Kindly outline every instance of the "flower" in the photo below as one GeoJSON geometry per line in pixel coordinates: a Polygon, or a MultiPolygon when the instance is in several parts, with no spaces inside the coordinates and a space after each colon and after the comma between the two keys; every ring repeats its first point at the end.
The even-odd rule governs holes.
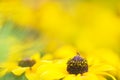
{"type": "Polygon", "coordinates": [[[38,68],[39,65],[43,63],[40,63],[40,57],[39,53],[37,53],[35,54],[29,58],[22,59],[17,62],[7,62],[2,64],[4,65],[0,66],[5,69],[1,71],[4,72],[5,75],[7,72],[12,72],[14,75],[19,76],[23,74],[24,72],[25,74],[25,76],[30,80],[35,80],[33,79],[37,80],[37,79],[36,75],[37,76],[36,72],[38,68]]]}
{"type": "Polygon", "coordinates": [[[39,67],[38,71],[40,75],[40,78],[43,80],[49,80],[47,79],[52,80],[91,80],[89,79],[98,80],[106,80],[107,77],[111,78],[112,80],[116,80],[115,77],[110,74],[109,71],[113,71],[114,69],[115,68],[110,65],[103,63],[89,63],[89,61],[88,61],[84,58],[83,58],[78,54],[71,59],[64,59],[54,60],[47,64],[45,64],[39,67]]]}

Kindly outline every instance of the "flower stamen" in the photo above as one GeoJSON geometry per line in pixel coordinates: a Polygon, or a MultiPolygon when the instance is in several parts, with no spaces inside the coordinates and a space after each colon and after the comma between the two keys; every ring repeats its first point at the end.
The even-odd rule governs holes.
{"type": "Polygon", "coordinates": [[[18,66],[25,67],[31,67],[36,63],[35,60],[29,59],[24,59],[20,61],[19,60],[18,66]]]}
{"type": "Polygon", "coordinates": [[[77,54],[76,56],[71,59],[67,62],[67,72],[68,70],[69,74],[73,74],[77,75],[78,74],[82,74],[86,72],[88,72],[88,67],[87,60],[86,60],[83,58],[79,56],[81,55],[77,54]]]}

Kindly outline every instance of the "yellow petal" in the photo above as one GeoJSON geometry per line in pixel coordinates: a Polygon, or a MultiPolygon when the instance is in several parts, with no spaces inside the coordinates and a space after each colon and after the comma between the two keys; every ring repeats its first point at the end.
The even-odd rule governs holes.
{"type": "Polygon", "coordinates": [[[82,80],[100,80],[97,75],[89,72],[85,73],[82,77],[81,75],[82,80]]]}
{"type": "Polygon", "coordinates": [[[64,80],[76,80],[76,76],[74,75],[69,75],[65,76],[64,80]]]}
{"type": "Polygon", "coordinates": [[[31,57],[32,59],[38,61],[40,60],[40,53],[36,53],[32,56],[31,57]]]}
{"type": "Polygon", "coordinates": [[[28,80],[39,80],[39,76],[36,71],[32,70],[28,69],[30,70],[28,70],[25,72],[25,76],[26,76],[28,80]]]}
{"type": "Polygon", "coordinates": [[[104,72],[104,71],[114,71],[116,69],[110,65],[107,65],[108,64],[92,65],[89,70],[90,72],[95,72],[95,73],[104,72]],[[97,67],[97,68],[96,68],[97,67]],[[96,68],[96,69],[95,68],[96,68]]]}
{"type": "Polygon", "coordinates": [[[12,73],[18,76],[19,76],[23,73],[29,68],[27,67],[25,68],[19,67],[17,68],[13,70],[12,69],[12,73]]]}
{"type": "Polygon", "coordinates": [[[46,70],[48,71],[45,71],[40,75],[40,79],[43,80],[58,80],[64,77],[65,76],[57,71],[50,70],[46,70]]]}
{"type": "Polygon", "coordinates": [[[41,65],[37,71],[39,73],[40,77],[41,80],[51,80],[58,79],[56,80],[63,78],[64,77],[64,73],[61,72],[63,71],[61,71],[56,67],[58,66],[55,66],[53,62],[46,62],[46,63],[41,65]]]}
{"type": "Polygon", "coordinates": [[[114,76],[106,72],[101,72],[100,74],[104,76],[108,76],[109,77],[113,80],[117,80],[114,76]]]}

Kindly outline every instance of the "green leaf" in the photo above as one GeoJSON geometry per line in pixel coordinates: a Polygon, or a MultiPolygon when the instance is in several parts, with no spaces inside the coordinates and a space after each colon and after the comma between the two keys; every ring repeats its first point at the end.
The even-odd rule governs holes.
{"type": "Polygon", "coordinates": [[[0,78],[0,80],[28,80],[25,76],[25,74],[19,75],[21,76],[16,76],[12,73],[7,73],[6,75],[0,78]]]}

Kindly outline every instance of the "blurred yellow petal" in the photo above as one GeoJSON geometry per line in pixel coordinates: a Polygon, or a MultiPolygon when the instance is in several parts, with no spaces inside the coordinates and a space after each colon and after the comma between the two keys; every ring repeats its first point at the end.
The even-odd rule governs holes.
{"type": "Polygon", "coordinates": [[[104,75],[106,78],[110,77],[110,79],[115,80],[117,80],[114,76],[106,72],[101,72],[100,74],[104,75]]]}
{"type": "Polygon", "coordinates": [[[40,60],[40,53],[34,53],[31,57],[31,59],[38,61],[40,60]]]}
{"type": "Polygon", "coordinates": [[[67,45],[65,46],[64,46],[60,48],[53,54],[55,57],[56,58],[70,58],[74,56],[75,54],[76,56],[76,51],[77,53],[76,49],[71,46],[67,45]]]}
{"type": "Polygon", "coordinates": [[[49,53],[45,54],[42,58],[44,60],[49,60],[53,59],[53,55],[49,53]]]}
{"type": "Polygon", "coordinates": [[[1,67],[0,68],[0,77],[5,75],[8,70],[1,67]]]}
{"type": "Polygon", "coordinates": [[[19,76],[25,72],[28,68],[29,67],[25,68],[19,67],[17,68],[13,70],[12,71],[14,75],[15,73],[15,75],[19,76]]]}
{"type": "Polygon", "coordinates": [[[25,77],[26,75],[27,79],[32,80],[39,80],[39,76],[36,72],[35,70],[31,69],[27,70],[25,73],[25,77]]]}
{"type": "Polygon", "coordinates": [[[95,73],[99,72],[98,73],[101,71],[104,71],[102,72],[107,71],[115,71],[115,68],[113,66],[104,64],[99,64],[101,65],[92,65],[90,68],[91,73],[92,72],[97,72],[95,73]],[[98,67],[97,68],[97,69],[94,68],[98,67]]]}
{"type": "Polygon", "coordinates": [[[91,54],[98,56],[98,58],[102,58],[100,60],[114,66],[117,67],[118,62],[119,64],[119,60],[120,60],[118,55],[116,55],[118,54],[113,51],[109,49],[96,49],[98,50],[94,50],[94,52],[90,54],[93,55],[91,54]]]}

